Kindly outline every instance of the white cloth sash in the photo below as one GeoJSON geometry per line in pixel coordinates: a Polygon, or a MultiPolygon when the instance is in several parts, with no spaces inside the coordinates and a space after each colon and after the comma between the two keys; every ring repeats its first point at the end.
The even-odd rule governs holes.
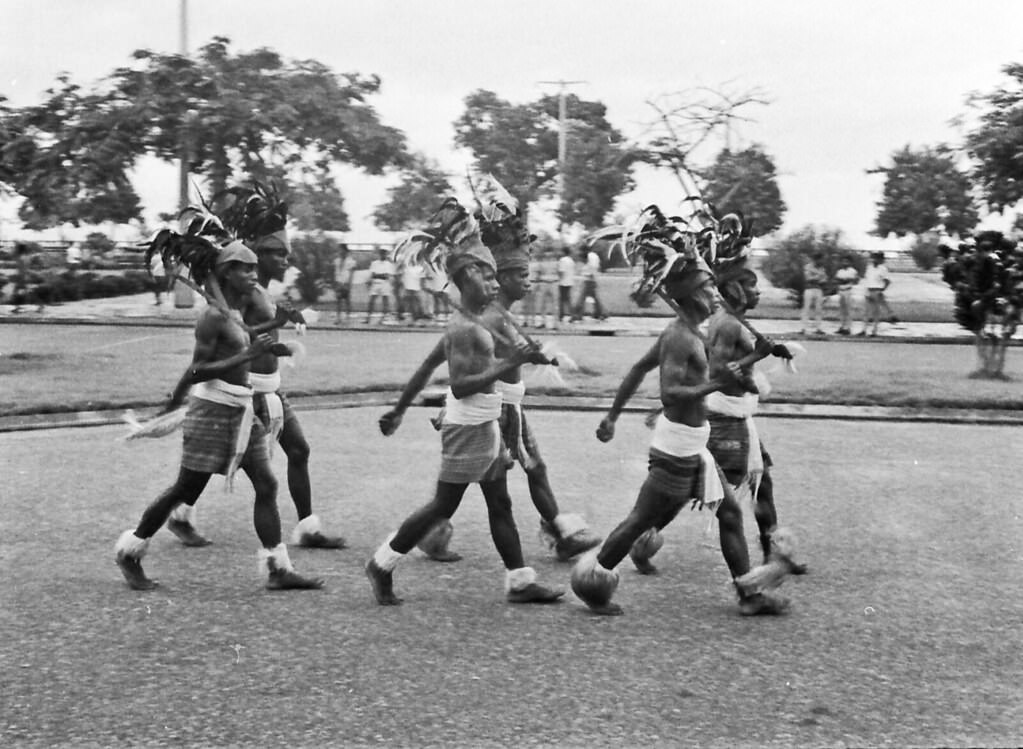
{"type": "Polygon", "coordinates": [[[667,454],[680,457],[700,456],[703,475],[703,495],[701,499],[702,505],[711,508],[724,499],[724,490],[718,474],[717,466],[707,446],[710,434],[710,424],[706,422],[700,426],[695,427],[670,421],[662,412],[656,421],[651,447],[667,454]]]}
{"type": "Polygon", "coordinates": [[[447,394],[442,423],[458,425],[476,425],[498,420],[500,416],[503,399],[500,393],[475,393],[461,399],[455,397],[449,387],[447,394]]]}
{"type": "Polygon", "coordinates": [[[503,403],[521,407],[526,390],[525,382],[521,380],[514,383],[510,383],[499,380],[495,381],[495,391],[502,396],[503,403]]]}
{"type": "Polygon", "coordinates": [[[749,439],[749,446],[747,458],[746,479],[750,490],[751,500],[755,500],[756,495],[764,470],[764,466],[759,436],[753,416],[758,408],[759,397],[757,394],[747,393],[741,396],[729,396],[717,391],[705,397],[708,410],[727,417],[744,419],[749,439]]]}
{"type": "Polygon", "coordinates": [[[274,452],[274,448],[283,429],[284,421],[283,403],[278,393],[281,385],[281,375],[279,370],[272,373],[250,373],[249,381],[255,393],[263,395],[267,411],[268,452],[272,458],[274,452]]]}
{"type": "Polygon", "coordinates": [[[196,384],[190,393],[197,398],[219,404],[242,409],[242,414],[225,477],[225,490],[233,491],[233,479],[247,448],[254,417],[251,387],[231,384],[219,379],[213,379],[196,384]]]}

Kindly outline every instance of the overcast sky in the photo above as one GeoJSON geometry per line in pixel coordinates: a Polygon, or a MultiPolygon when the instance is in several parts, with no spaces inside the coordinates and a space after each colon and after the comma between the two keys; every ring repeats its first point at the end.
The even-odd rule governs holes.
{"type": "MultiPolygon", "coordinates": [[[[578,0],[516,0],[512,2],[424,0],[188,0],[188,36],[192,50],[216,35],[229,36],[236,51],[269,46],[288,58],[315,59],[338,71],[380,75],[383,86],[373,103],[385,122],[406,132],[411,146],[437,159],[454,172],[464,171],[465,159],[451,150],[452,124],[462,110],[463,97],[480,87],[518,104],[558,90],[539,81],[578,80],[571,92],[607,104],[609,119],[628,136],[637,136],[654,112],[645,101],[663,94],[703,86],[734,91],[760,89],[772,103],[746,112],[756,120],[736,128],[736,144],[760,143],[775,160],[788,212],[785,231],[811,224],[841,228],[853,240],[872,229],[883,178],[864,174],[900,147],[961,141],[949,120],[967,112],[963,99],[970,91],[991,89],[1001,81],[1001,66],[1023,60],[1023,4],[1020,0],[800,2],[795,1],[717,2],[578,0]]],[[[0,0],[0,92],[15,105],[36,103],[62,70],[88,85],[129,61],[130,52],[142,47],[171,53],[179,48],[179,0],[0,0]]],[[[347,176],[343,182],[355,242],[374,233],[366,217],[383,198],[385,180],[347,176]]],[[[622,211],[637,210],[649,201],[673,207],[681,196],[674,179],[643,173],[636,193],[621,200],[622,211]]],[[[175,205],[175,171],[147,169],[139,189],[151,215],[175,205]]]]}

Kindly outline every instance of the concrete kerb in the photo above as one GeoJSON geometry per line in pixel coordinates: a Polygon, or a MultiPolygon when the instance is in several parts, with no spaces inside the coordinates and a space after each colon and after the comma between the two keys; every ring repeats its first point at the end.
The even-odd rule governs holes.
{"type": "MultiPolygon", "coordinates": [[[[992,426],[1023,426],[1023,412],[1009,410],[859,406],[765,402],[760,405],[758,416],[766,418],[924,423],[969,424],[992,426]]],[[[123,423],[124,408],[90,411],[0,416],[0,433],[51,429],[108,426],[123,423]]],[[[297,410],[323,410],[370,407],[383,409],[395,403],[399,395],[398,391],[385,390],[373,392],[343,393],[310,396],[292,395],[288,398],[297,410]]],[[[605,413],[611,402],[609,397],[557,395],[527,395],[526,405],[533,410],[605,413]]],[[[429,390],[420,395],[413,406],[436,408],[443,404],[444,390],[429,390]]],[[[648,413],[659,407],[659,400],[638,397],[623,411],[627,413],[648,413]]],[[[144,419],[155,415],[157,408],[137,409],[137,416],[144,419]]]]}

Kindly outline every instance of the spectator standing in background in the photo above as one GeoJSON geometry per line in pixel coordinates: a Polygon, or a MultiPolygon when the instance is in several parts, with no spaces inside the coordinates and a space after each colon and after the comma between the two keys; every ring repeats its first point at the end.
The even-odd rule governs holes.
{"type": "Polygon", "coordinates": [[[575,261],[570,246],[562,249],[562,255],[557,262],[558,284],[558,319],[559,323],[567,318],[571,321],[572,307],[572,291],[575,284],[575,261]]]}
{"type": "Polygon", "coordinates": [[[558,303],[556,289],[559,280],[558,271],[558,259],[552,249],[547,248],[542,251],[540,258],[538,279],[535,294],[536,303],[539,320],[539,327],[547,327],[547,315],[549,311],[552,317],[551,326],[554,330],[558,327],[557,310],[558,303]]]}
{"type": "Polygon", "coordinates": [[[151,259],[149,271],[153,281],[153,290],[155,298],[154,304],[158,306],[162,305],[162,294],[167,284],[166,277],[166,270],[164,266],[162,256],[158,253],[154,253],[151,259]]]}
{"type": "Polygon", "coordinates": [[[344,308],[344,320],[349,321],[351,314],[351,289],[353,277],[357,265],[355,260],[351,256],[347,244],[341,244],[338,255],[333,259],[333,283],[335,298],[335,323],[339,325],[342,321],[341,313],[344,308]]]}
{"type": "Polygon", "coordinates": [[[827,272],[822,263],[823,255],[820,251],[815,251],[812,255],[810,261],[804,265],[804,281],[803,304],[801,317],[802,327],[801,333],[806,334],[812,315],[815,325],[814,334],[823,335],[824,331],[822,327],[823,307],[823,288],[827,280],[827,272]]]}
{"type": "Polygon", "coordinates": [[[412,324],[419,324],[426,318],[422,302],[422,289],[423,267],[417,264],[411,263],[403,267],[401,273],[402,292],[404,301],[403,308],[408,314],[412,324]]]}
{"type": "Polygon", "coordinates": [[[380,297],[382,308],[380,322],[383,322],[389,311],[389,302],[392,291],[392,280],[395,273],[394,264],[390,261],[388,249],[379,249],[378,258],[372,261],[369,268],[369,277],[368,282],[369,295],[367,311],[365,322],[370,323],[376,300],[380,297]]]}
{"type": "Polygon", "coordinates": [[[447,276],[443,269],[427,266],[426,287],[432,298],[432,316],[437,324],[446,321],[450,314],[450,303],[445,290],[448,280],[447,276]]]}
{"type": "Polygon", "coordinates": [[[573,321],[581,321],[585,312],[587,299],[592,299],[594,307],[593,318],[602,321],[607,319],[598,295],[598,275],[600,271],[600,257],[592,248],[588,250],[582,249],[579,254],[585,259],[581,267],[582,286],[573,315],[573,321]]]}
{"type": "Polygon", "coordinates": [[[840,327],[836,332],[840,335],[851,335],[851,307],[853,290],[859,280],[859,275],[852,262],[852,257],[845,253],[842,257],[841,265],[835,276],[838,286],[840,321],[840,327]]]}
{"type": "Polygon", "coordinates": [[[867,329],[873,322],[873,327],[870,336],[876,336],[881,316],[881,308],[884,301],[884,292],[890,284],[889,272],[884,262],[884,252],[873,252],[871,256],[871,264],[867,267],[864,278],[866,290],[863,330],[856,335],[861,336],[867,335],[867,329]]]}

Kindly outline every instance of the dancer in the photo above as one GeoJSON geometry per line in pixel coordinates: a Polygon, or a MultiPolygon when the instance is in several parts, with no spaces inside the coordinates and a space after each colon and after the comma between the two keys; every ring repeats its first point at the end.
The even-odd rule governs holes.
{"type": "Polygon", "coordinates": [[[442,461],[434,499],[409,515],[396,531],[381,545],[365,567],[377,601],[382,605],[396,605],[402,602],[393,592],[393,571],[399,561],[440,521],[451,519],[470,483],[479,483],[486,501],[493,540],[506,568],[505,591],[510,603],[547,603],[557,601],[565,591],[538,584],[535,571],[525,565],[507,489],[505,463],[500,456],[500,435],[498,423],[502,404],[501,395],[495,391],[495,381],[527,362],[547,363],[545,356],[525,344],[515,347],[508,358],[498,359],[494,352],[494,337],[478,318],[497,292],[495,264],[491,252],[480,241],[476,222],[454,199],[445,202],[438,214],[439,223],[433,240],[427,242],[427,252],[433,252],[442,242],[448,251],[447,273],[460,292],[462,310],[453,313],[443,340],[450,373],[450,385],[441,431],[442,461]]]}
{"type": "MultiPolygon", "coordinates": [[[[550,483],[547,467],[522,407],[525,389],[520,366],[502,375],[495,383],[496,392],[502,395],[501,429],[505,447],[513,460],[518,462],[526,474],[531,499],[541,518],[541,532],[560,561],[566,561],[598,545],[602,539],[589,529],[582,515],[561,512],[550,483]]],[[[481,318],[487,328],[500,334],[495,340],[495,354],[499,359],[511,356],[515,347],[511,342],[524,340],[510,322],[512,305],[523,297],[529,289],[529,248],[531,239],[511,196],[505,195],[503,200],[488,200],[477,217],[480,223],[483,242],[490,248],[496,262],[498,289],[497,298],[482,313],[481,318]]],[[[401,423],[402,416],[438,366],[445,361],[445,340],[442,339],[408,382],[394,408],[380,418],[380,429],[387,436],[393,434],[401,423]]],[[[447,521],[430,532],[419,546],[433,560],[446,562],[457,561],[462,557],[447,549],[453,530],[447,521]]]]}
{"type": "MultiPolygon", "coordinates": [[[[753,418],[758,406],[759,394],[746,391],[736,382],[726,382],[723,387],[707,396],[706,403],[711,430],[708,447],[739,500],[751,498],[765,564],[778,551],[771,537],[778,531],[771,470],[772,460],[760,440],[753,418]]],[[[758,350],[755,336],[741,324],[736,315],[743,316],[758,305],[760,294],[757,277],[743,259],[715,266],[717,288],[729,310],[720,307],[710,316],[707,335],[710,372],[712,378],[722,373],[732,361],[749,359],[758,350]]],[[[767,343],[771,348],[760,346],[759,353],[791,359],[791,354],[784,345],[767,343]]],[[[792,562],[790,572],[794,574],[806,574],[806,564],[792,562]]],[[[752,362],[743,368],[744,377],[753,378],[752,362]]],[[[760,384],[766,386],[766,376],[760,384]]]]}
{"type": "Polygon", "coordinates": [[[321,588],[322,580],[306,578],[295,572],[282,539],[276,500],[277,482],[269,465],[264,426],[252,416],[252,391],[248,383],[250,362],[280,346],[267,334],[256,335],[251,341],[240,315],[256,287],[256,255],[238,240],[219,249],[211,242],[192,236],[184,237],[164,230],[152,245],[186,260],[195,283],[202,285],[209,278],[214,303],[201,312],[195,328],[196,344],[189,376],[194,387],[183,428],[183,453],[177,481],[146,508],[136,529],[123,532],[115,547],[116,561],[130,587],[137,590],[150,590],[158,585],[145,574],[141,563],[152,537],[182,502],[193,506],[213,473],[224,473],[230,483],[237,467],[248,475],[255,489],[254,526],[262,546],[258,555],[270,589],[321,588]]]}
{"type": "MultiPolygon", "coordinates": [[[[652,528],[664,528],[686,504],[714,508],[719,524],[721,549],[738,594],[740,614],[749,615],[782,613],[789,602],[767,590],[761,569],[751,571],[740,509],[733,492],[720,481],[720,473],[707,448],[710,427],[706,419],[705,397],[729,384],[745,381],[742,368],[771,349],[767,341],[758,341],[757,348],[748,358],[727,364],[716,378],[709,378],[705,341],[698,327],[714,311],[715,295],[712,272],[687,240],[682,246],[685,252],[674,253],[669,234],[655,243],[651,232],[642,232],[643,240],[636,253],[644,255],[644,279],[650,290],[662,296],[676,310],[676,317],[662,333],[655,345],[632,367],[620,385],[610,409],[597,430],[597,438],[605,443],[614,437],[617,418],[648,372],[659,367],[661,400],[664,408],[657,422],[650,450],[649,472],[630,514],[610,533],[598,552],[585,555],[572,570],[572,589],[595,614],[620,615],[623,609],[610,600],[620,580],[616,568],[642,534],[652,528]]],[[[655,227],[665,219],[657,210],[655,227]]]]}

